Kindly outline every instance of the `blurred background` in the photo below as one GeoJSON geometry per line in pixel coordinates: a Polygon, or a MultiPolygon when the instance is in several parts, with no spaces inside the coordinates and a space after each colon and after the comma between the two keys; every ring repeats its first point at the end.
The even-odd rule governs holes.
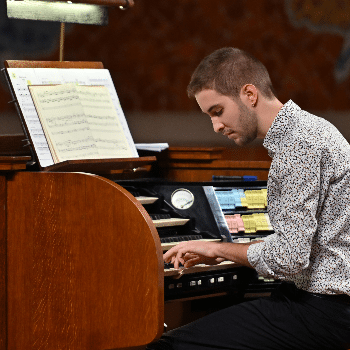
{"type": "MultiPolygon", "coordinates": [[[[214,133],[209,117],[201,113],[195,101],[187,99],[186,88],[191,75],[202,58],[221,47],[233,46],[246,50],[262,61],[268,69],[278,98],[284,103],[291,99],[304,109],[323,117],[336,125],[346,138],[350,139],[350,2],[343,0],[262,0],[256,1],[230,0],[135,0],[135,6],[125,11],[114,8],[109,10],[109,26],[77,25],[66,25],[65,61],[101,61],[111,74],[132,134],[135,142],[168,142],[170,146],[210,147],[214,146],[235,147],[233,143],[222,136],[214,133]]],[[[60,23],[7,19],[6,4],[2,1],[0,7],[0,64],[9,59],[28,60],[58,60],[60,23]]],[[[22,133],[21,125],[13,105],[8,103],[11,98],[6,85],[2,79],[0,86],[0,134],[15,134],[22,133]]]]}

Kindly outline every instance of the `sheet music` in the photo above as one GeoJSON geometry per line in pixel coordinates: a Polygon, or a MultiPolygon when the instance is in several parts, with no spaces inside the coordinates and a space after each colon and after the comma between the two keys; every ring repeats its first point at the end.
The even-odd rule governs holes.
{"type": "Polygon", "coordinates": [[[123,111],[115,88],[110,73],[107,69],[62,69],[61,75],[64,83],[68,83],[73,82],[77,83],[81,85],[88,85],[103,86],[107,87],[109,92],[117,114],[125,135],[128,141],[129,145],[134,157],[139,157],[134,143],[123,111]]]}
{"type": "Polygon", "coordinates": [[[18,102],[27,126],[28,132],[36,152],[40,165],[44,167],[54,164],[52,156],[38,116],[27,85],[42,83],[37,78],[33,69],[27,68],[16,69],[12,68],[7,70],[18,102]]]}
{"type": "Polygon", "coordinates": [[[99,153],[97,148],[90,128],[85,116],[82,104],[79,99],[79,95],[73,83],[68,85],[56,85],[54,90],[50,89],[51,86],[46,85],[38,86],[29,86],[43,129],[48,136],[47,140],[55,161],[58,162],[65,160],[78,159],[95,159],[99,158],[99,153]]]}
{"type": "Polygon", "coordinates": [[[156,152],[160,152],[164,150],[169,148],[169,144],[167,143],[139,143],[135,144],[137,150],[152,151],[156,152]]]}
{"type": "Polygon", "coordinates": [[[109,71],[105,69],[73,69],[51,68],[8,68],[7,70],[17,99],[27,125],[29,134],[32,140],[39,162],[42,167],[53,165],[54,161],[52,157],[37,113],[27,86],[30,85],[61,84],[72,82],[84,85],[99,85],[106,86],[108,89],[118,116],[121,125],[134,158],[138,156],[137,151],[135,146],[124,114],[121,107],[118,96],[113,84],[109,71]]]}
{"type": "Polygon", "coordinates": [[[123,129],[110,96],[108,89],[104,86],[97,87],[81,86],[76,85],[76,87],[82,103],[87,121],[98,149],[100,158],[112,158],[133,157],[133,154],[129,145],[123,129]]]}

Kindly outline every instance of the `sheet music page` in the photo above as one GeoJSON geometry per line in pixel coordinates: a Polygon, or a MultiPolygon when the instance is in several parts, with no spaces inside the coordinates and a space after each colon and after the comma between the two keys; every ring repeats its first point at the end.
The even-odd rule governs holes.
{"type": "Polygon", "coordinates": [[[52,68],[8,68],[7,71],[17,99],[23,115],[24,120],[27,124],[29,135],[31,139],[41,167],[46,167],[54,164],[48,144],[28,88],[29,85],[62,84],[71,82],[78,83],[82,85],[102,85],[107,87],[111,97],[130,148],[134,157],[139,157],[135,146],[122,109],[110,74],[107,69],[74,69],[52,68]]]}
{"type": "Polygon", "coordinates": [[[85,116],[84,111],[74,84],[67,84],[63,85],[49,86],[42,85],[29,87],[31,93],[42,125],[48,141],[55,162],[59,162],[67,160],[88,159],[92,159],[99,158],[98,150],[88,123],[85,116]]]}
{"type": "MultiPolygon", "coordinates": [[[[133,157],[138,157],[138,153],[128,126],[127,121],[120,103],[110,72],[106,69],[90,69],[88,75],[86,75],[87,79],[86,85],[101,85],[107,87],[114,105],[117,114],[127,139],[130,147],[133,153],[133,157]]],[[[88,69],[82,70],[77,68],[77,71],[85,71],[88,69]]],[[[85,85],[84,83],[80,85],[85,85]]]]}
{"type": "Polygon", "coordinates": [[[46,138],[39,119],[30,93],[28,89],[28,85],[42,83],[37,78],[33,68],[22,68],[18,69],[14,68],[9,68],[8,72],[14,91],[25,121],[31,139],[40,164],[43,167],[53,165],[54,163],[46,138]]]}
{"type": "Polygon", "coordinates": [[[125,135],[109,93],[108,89],[104,86],[81,86],[77,85],[76,88],[80,98],[86,118],[97,146],[100,158],[118,158],[133,157],[133,153],[125,135]]]}
{"type": "Polygon", "coordinates": [[[61,69],[60,72],[62,79],[62,83],[67,83],[74,82],[80,85],[86,85],[103,86],[107,87],[114,105],[117,114],[120,122],[124,131],[124,134],[128,140],[129,146],[132,152],[132,157],[138,157],[138,153],[136,148],[129,128],[123,111],[115,88],[113,82],[110,72],[106,69],[61,69]]]}

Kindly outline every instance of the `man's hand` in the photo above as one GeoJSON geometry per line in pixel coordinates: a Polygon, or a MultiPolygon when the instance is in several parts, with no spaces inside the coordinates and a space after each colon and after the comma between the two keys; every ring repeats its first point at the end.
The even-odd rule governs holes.
{"type": "Polygon", "coordinates": [[[174,264],[174,268],[178,270],[180,263],[186,268],[192,266],[203,263],[212,265],[217,264],[225,260],[224,258],[217,256],[216,252],[216,248],[217,242],[190,241],[186,241],[180,243],[172,248],[164,254],[163,258],[165,262],[170,262],[174,264]]]}
{"type": "Polygon", "coordinates": [[[170,262],[174,264],[174,268],[178,269],[180,264],[184,265],[185,268],[193,266],[202,263],[211,265],[220,263],[223,261],[227,260],[235,262],[240,265],[252,267],[247,258],[247,251],[250,245],[261,242],[263,241],[257,241],[249,243],[234,243],[220,242],[198,241],[186,241],[178,244],[165,253],[163,257],[164,261],[168,263],[170,262]]]}
{"type": "Polygon", "coordinates": [[[218,258],[213,258],[205,257],[203,256],[190,253],[186,253],[184,257],[185,262],[184,267],[187,268],[196,265],[201,264],[212,265],[216,265],[224,261],[226,259],[217,257],[218,258]]]}

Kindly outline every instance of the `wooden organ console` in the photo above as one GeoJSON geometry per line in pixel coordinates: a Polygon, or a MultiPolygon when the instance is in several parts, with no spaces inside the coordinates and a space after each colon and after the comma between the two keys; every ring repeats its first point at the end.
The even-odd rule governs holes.
{"type": "Polygon", "coordinates": [[[17,157],[3,156],[0,160],[0,199],[1,203],[0,256],[1,271],[0,294],[1,309],[0,320],[0,349],[107,349],[124,348],[144,345],[158,338],[163,333],[164,301],[201,297],[222,291],[238,297],[249,291],[270,291],[273,284],[259,280],[253,270],[237,267],[232,263],[224,263],[220,266],[201,266],[188,269],[180,278],[177,270],[163,264],[162,253],[178,240],[195,239],[229,240],[233,239],[222,221],[223,215],[213,215],[221,210],[213,198],[213,183],[169,183],[156,180],[113,181],[101,176],[80,172],[38,172],[24,171],[29,157],[21,156],[17,157]],[[195,203],[191,203],[188,192],[195,196],[195,203]],[[180,191],[180,196],[173,196],[180,191]]]}
{"type": "Polygon", "coordinates": [[[21,163],[12,157],[2,157],[0,183],[1,218],[0,245],[1,271],[0,296],[1,308],[0,349],[115,349],[146,344],[160,336],[163,330],[164,284],[164,271],[161,246],[156,229],[145,209],[129,192],[108,179],[87,173],[33,172],[18,171],[21,163]]]}

